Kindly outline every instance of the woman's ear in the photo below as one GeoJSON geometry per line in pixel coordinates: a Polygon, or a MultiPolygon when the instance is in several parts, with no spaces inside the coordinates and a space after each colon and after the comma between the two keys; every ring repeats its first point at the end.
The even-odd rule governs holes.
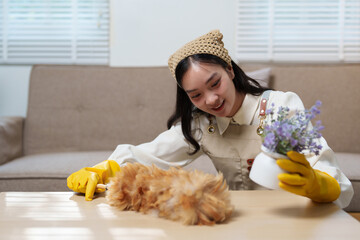
{"type": "Polygon", "coordinates": [[[235,76],[232,66],[228,65],[226,69],[226,70],[228,74],[230,79],[233,80],[235,76]]]}

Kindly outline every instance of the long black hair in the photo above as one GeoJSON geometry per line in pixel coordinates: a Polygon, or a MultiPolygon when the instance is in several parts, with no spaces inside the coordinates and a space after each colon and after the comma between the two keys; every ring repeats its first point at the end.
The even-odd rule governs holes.
{"type": "MultiPolygon", "coordinates": [[[[169,130],[176,122],[181,121],[182,131],[185,138],[194,148],[195,150],[188,154],[192,155],[199,151],[200,147],[199,143],[193,138],[191,131],[191,124],[195,113],[208,114],[194,106],[187,94],[182,87],[182,79],[184,75],[188,70],[191,65],[191,61],[221,65],[226,71],[228,65],[225,61],[218,57],[214,55],[208,54],[195,54],[181,60],[177,66],[175,72],[176,80],[178,84],[177,89],[177,94],[175,111],[168,120],[167,125],[169,130]]],[[[233,81],[235,88],[238,92],[246,94],[248,93],[257,96],[261,95],[264,91],[269,89],[263,87],[255,80],[247,76],[241,68],[235,63],[232,60],[231,63],[234,73],[234,77],[233,81]]]]}

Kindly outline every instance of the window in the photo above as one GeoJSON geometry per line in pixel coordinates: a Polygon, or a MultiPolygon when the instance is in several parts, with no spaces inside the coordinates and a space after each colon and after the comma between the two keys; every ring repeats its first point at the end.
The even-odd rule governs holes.
{"type": "Polygon", "coordinates": [[[284,62],[360,62],[360,0],[238,0],[237,19],[236,48],[236,58],[240,61],[258,61],[263,62],[267,61],[284,62]]]}
{"type": "Polygon", "coordinates": [[[108,0],[0,0],[0,64],[101,64],[106,65],[109,61],[109,7],[108,0]]]}

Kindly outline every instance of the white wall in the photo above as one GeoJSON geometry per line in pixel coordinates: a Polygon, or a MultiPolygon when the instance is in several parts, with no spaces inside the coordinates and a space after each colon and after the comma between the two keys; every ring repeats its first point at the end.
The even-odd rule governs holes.
{"type": "Polygon", "coordinates": [[[111,49],[112,53],[110,58],[111,66],[166,66],[168,57],[180,47],[189,41],[214,29],[219,29],[223,33],[225,46],[229,51],[230,56],[234,56],[235,50],[235,31],[236,9],[236,0],[111,0],[111,49]]]}
{"type": "MultiPolygon", "coordinates": [[[[166,66],[168,57],[180,47],[187,42],[211,30],[218,29],[224,34],[224,40],[225,46],[229,51],[230,56],[234,56],[235,50],[235,38],[236,0],[110,0],[111,22],[110,46],[111,48],[110,65],[115,67],[130,66],[166,66]]],[[[31,66],[22,66],[0,65],[0,116],[26,116],[28,89],[31,66]]]]}
{"type": "Polygon", "coordinates": [[[26,116],[26,111],[28,98],[28,94],[29,80],[31,70],[31,66],[4,65],[0,65],[0,116],[26,116]]]}

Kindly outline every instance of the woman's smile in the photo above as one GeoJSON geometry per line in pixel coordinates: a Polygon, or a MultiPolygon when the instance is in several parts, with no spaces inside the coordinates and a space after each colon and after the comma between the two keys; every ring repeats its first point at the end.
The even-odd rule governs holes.
{"type": "Polygon", "coordinates": [[[217,107],[212,108],[213,111],[219,112],[224,109],[225,104],[225,100],[221,100],[223,101],[221,102],[220,103],[217,107]]]}

